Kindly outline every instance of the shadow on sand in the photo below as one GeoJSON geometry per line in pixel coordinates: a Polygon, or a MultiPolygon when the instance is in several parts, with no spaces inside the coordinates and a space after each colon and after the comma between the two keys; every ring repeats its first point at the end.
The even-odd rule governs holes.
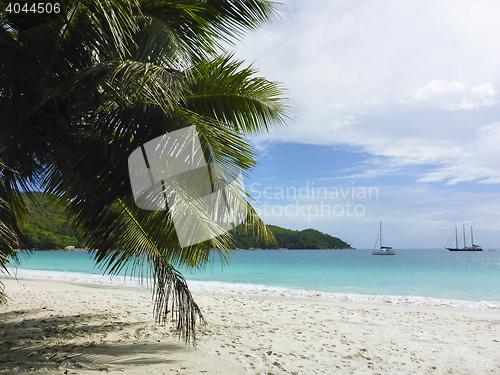
{"type": "Polygon", "coordinates": [[[100,371],[118,370],[135,366],[179,363],[173,359],[173,353],[188,350],[182,342],[178,342],[176,334],[169,334],[168,330],[153,326],[146,326],[141,323],[130,323],[121,321],[112,314],[81,314],[70,316],[40,316],[41,310],[24,310],[0,313],[0,374],[9,374],[39,372],[78,373],[83,370],[100,371]]]}

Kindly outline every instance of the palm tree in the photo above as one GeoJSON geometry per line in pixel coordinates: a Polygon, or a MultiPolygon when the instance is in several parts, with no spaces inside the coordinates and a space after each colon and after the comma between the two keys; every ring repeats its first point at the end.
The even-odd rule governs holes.
{"type": "MultiPolygon", "coordinates": [[[[288,104],[279,84],[255,76],[256,71],[222,50],[222,46],[276,16],[276,5],[266,0],[113,0],[64,0],[58,13],[1,13],[0,19],[0,263],[5,273],[19,241],[24,241],[19,228],[26,215],[26,205],[21,191],[27,192],[29,199],[37,199],[33,191],[41,190],[51,195],[78,227],[87,246],[94,250],[95,263],[107,273],[116,274],[124,270],[141,277],[151,277],[154,283],[155,317],[160,322],[166,321],[170,315],[177,320],[177,328],[187,341],[194,337],[195,320],[203,316],[192,297],[184,279],[175,266],[202,267],[208,261],[210,248],[216,248],[223,259],[227,259],[232,238],[226,232],[209,241],[181,248],[173,225],[171,211],[143,211],[134,204],[129,180],[127,160],[131,152],[146,142],[165,133],[191,126],[196,126],[205,158],[213,166],[210,177],[215,186],[220,180],[217,171],[237,167],[245,174],[255,166],[255,156],[245,136],[283,124],[288,104]]],[[[240,228],[273,242],[272,234],[248,204],[248,214],[240,228]]],[[[217,230],[212,222],[206,221],[204,230],[217,230]]],[[[197,208],[186,201],[188,208],[196,212],[197,208]]]]}

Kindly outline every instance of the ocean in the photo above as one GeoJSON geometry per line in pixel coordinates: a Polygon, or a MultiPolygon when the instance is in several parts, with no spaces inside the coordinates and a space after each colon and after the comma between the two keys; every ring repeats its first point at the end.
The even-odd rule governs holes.
{"type": "MultiPolygon", "coordinates": [[[[500,308],[500,251],[466,252],[450,252],[444,249],[397,250],[397,256],[373,256],[370,250],[290,250],[286,252],[271,250],[232,252],[228,264],[223,265],[216,254],[212,262],[200,270],[188,270],[179,268],[194,292],[207,293],[248,294],[315,297],[339,300],[383,302],[435,306],[441,305],[477,308],[500,308]]],[[[11,272],[21,278],[50,279],[107,284],[145,285],[144,280],[122,276],[115,277],[103,276],[103,272],[95,266],[90,254],[85,252],[36,251],[11,272]]]]}

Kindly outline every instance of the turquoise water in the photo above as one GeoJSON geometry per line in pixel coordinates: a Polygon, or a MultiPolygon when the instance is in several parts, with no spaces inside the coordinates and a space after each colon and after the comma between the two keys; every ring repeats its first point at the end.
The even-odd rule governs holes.
{"type": "MultiPolygon", "coordinates": [[[[397,256],[371,256],[372,250],[293,250],[286,252],[270,251],[233,251],[228,265],[222,266],[217,256],[205,269],[198,271],[180,270],[187,280],[219,282],[237,284],[246,284],[333,293],[348,293],[368,295],[419,296],[424,297],[454,299],[469,301],[500,301],[500,251],[469,252],[457,253],[442,249],[436,250],[397,250],[397,256]]],[[[19,270],[34,270],[29,274],[36,277],[36,271],[51,271],[51,276],[56,279],[61,272],[77,273],[87,275],[102,275],[102,271],[95,267],[90,255],[85,252],[35,252],[31,257],[21,263],[19,270]]]]}

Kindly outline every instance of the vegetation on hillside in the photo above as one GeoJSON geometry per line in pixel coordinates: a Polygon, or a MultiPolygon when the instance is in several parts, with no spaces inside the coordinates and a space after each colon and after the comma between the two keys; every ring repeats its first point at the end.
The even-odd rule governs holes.
{"type": "Polygon", "coordinates": [[[27,199],[28,207],[28,218],[26,224],[22,226],[21,231],[25,239],[25,244],[20,246],[23,248],[42,250],[47,250],[62,249],[68,246],[81,247],[80,241],[76,238],[78,237],[76,228],[70,221],[63,212],[47,199],[44,195],[39,195],[36,203],[27,199]]]}
{"type": "Polygon", "coordinates": [[[259,248],[264,249],[270,248],[271,249],[281,248],[296,249],[348,249],[352,248],[349,244],[336,237],[331,236],[314,229],[308,229],[300,231],[287,229],[272,225],[268,225],[276,240],[277,244],[271,245],[262,240],[256,239],[250,235],[238,234],[234,235],[233,248],[246,249],[254,248],[255,249],[259,248]]]}
{"type": "MultiPolygon", "coordinates": [[[[29,215],[26,224],[21,228],[27,242],[23,247],[38,250],[47,250],[62,249],[68,246],[80,247],[81,243],[78,239],[77,229],[58,207],[50,201],[46,195],[38,194],[37,205],[29,201],[28,208],[29,215]]],[[[300,231],[287,229],[272,225],[267,225],[278,243],[271,244],[250,234],[236,234],[232,233],[234,240],[231,247],[235,249],[275,249],[281,247],[285,247],[289,249],[346,249],[351,248],[349,244],[337,238],[313,229],[308,229],[300,231]]]]}

